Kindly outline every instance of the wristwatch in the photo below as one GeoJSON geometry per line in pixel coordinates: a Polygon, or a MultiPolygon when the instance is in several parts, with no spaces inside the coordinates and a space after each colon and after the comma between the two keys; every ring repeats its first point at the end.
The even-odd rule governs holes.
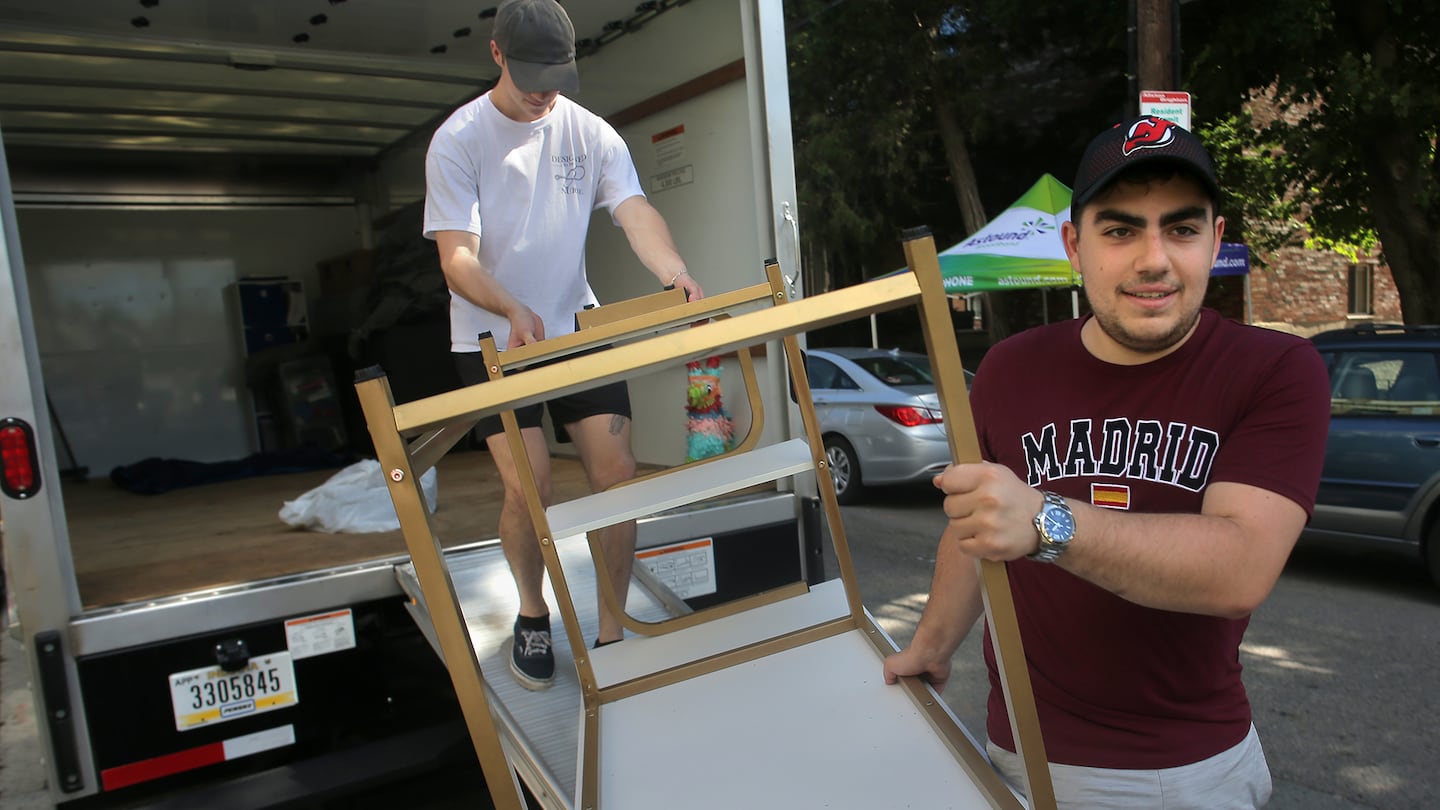
{"type": "Polygon", "coordinates": [[[1053,563],[1067,550],[1075,532],[1075,524],[1073,515],[1064,498],[1052,492],[1044,492],[1044,502],[1040,511],[1035,517],[1033,521],[1039,535],[1040,542],[1037,551],[1027,557],[1038,562],[1053,563]]]}

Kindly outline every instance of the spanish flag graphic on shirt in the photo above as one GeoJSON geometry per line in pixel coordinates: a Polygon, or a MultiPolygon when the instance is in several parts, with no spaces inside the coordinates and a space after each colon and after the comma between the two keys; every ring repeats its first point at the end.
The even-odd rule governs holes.
{"type": "Polygon", "coordinates": [[[1130,487],[1125,485],[1119,485],[1092,483],[1091,488],[1091,500],[1092,504],[1099,507],[1125,510],[1129,510],[1130,498],[1130,487]]]}

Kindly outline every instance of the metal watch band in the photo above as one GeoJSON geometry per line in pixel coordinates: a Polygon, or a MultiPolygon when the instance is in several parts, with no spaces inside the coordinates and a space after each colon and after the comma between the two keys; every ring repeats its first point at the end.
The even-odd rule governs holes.
{"type": "Polygon", "coordinates": [[[1058,541],[1051,539],[1044,528],[1044,519],[1049,507],[1058,507],[1070,515],[1070,510],[1064,498],[1054,492],[1044,491],[1044,502],[1040,511],[1034,519],[1034,524],[1039,536],[1039,546],[1034,553],[1027,555],[1029,559],[1045,563],[1053,563],[1066,551],[1071,538],[1067,537],[1058,541]]]}

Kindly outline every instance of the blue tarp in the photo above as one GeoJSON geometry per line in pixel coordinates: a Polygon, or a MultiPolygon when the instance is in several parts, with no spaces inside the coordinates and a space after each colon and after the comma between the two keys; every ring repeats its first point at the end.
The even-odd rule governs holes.
{"type": "Polygon", "coordinates": [[[154,495],[181,488],[258,476],[284,474],[345,466],[354,460],[351,455],[308,445],[288,450],[257,453],[241,459],[217,462],[202,462],[180,459],[154,457],[112,469],[110,479],[118,487],[137,494],[154,495]]]}

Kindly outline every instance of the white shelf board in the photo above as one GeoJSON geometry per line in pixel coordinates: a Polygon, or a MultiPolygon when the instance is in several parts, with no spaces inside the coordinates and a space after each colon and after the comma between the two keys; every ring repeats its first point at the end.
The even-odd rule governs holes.
{"type": "Polygon", "coordinates": [[[780,601],[716,619],[678,631],[650,637],[640,636],[627,639],[625,644],[608,646],[591,651],[591,663],[598,685],[602,688],[818,625],[848,615],[849,609],[842,580],[836,579],[819,583],[807,592],[780,601]]]}
{"type": "Polygon", "coordinates": [[[554,538],[563,538],[653,514],[663,510],[685,505],[813,469],[814,464],[808,444],[803,439],[794,439],[701,464],[677,468],[663,475],[552,506],[545,512],[554,538]]]}
{"type": "Polygon", "coordinates": [[[991,810],[994,806],[902,687],[884,684],[883,659],[861,630],[854,630],[600,706],[598,806],[636,810],[684,807],[688,810],[797,807],[872,810],[876,808],[943,808],[991,810]]]}

